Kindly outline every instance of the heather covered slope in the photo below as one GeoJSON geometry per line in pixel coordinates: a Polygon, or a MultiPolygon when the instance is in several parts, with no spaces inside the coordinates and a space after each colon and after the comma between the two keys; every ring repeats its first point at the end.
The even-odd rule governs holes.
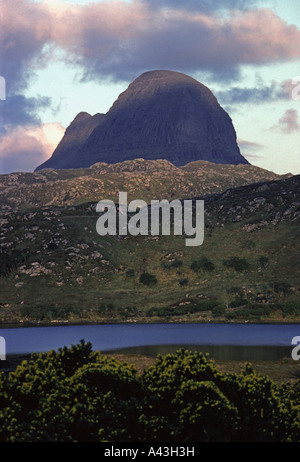
{"type": "Polygon", "coordinates": [[[2,214],[1,241],[0,317],[3,322],[16,321],[28,322],[75,321],[79,322],[96,321],[139,321],[170,320],[198,322],[215,320],[230,321],[300,321],[300,247],[299,221],[300,217],[300,175],[289,178],[243,186],[205,197],[205,236],[203,246],[186,248],[183,236],[153,236],[137,237],[99,236],[96,232],[96,222],[99,215],[95,212],[95,202],[69,205],[51,205],[21,209],[13,208],[2,214]]]}
{"type": "Polygon", "coordinates": [[[132,82],[126,91],[121,93],[106,115],[88,116],[79,114],[66,131],[65,135],[50,159],[38,167],[37,171],[43,168],[77,168],[88,167],[97,162],[103,162],[111,164],[138,158],[151,159],[166,159],[178,167],[199,159],[222,164],[248,164],[247,160],[240,153],[232,121],[226,111],[222,108],[213,94],[206,86],[187,75],[172,71],[158,70],[144,73],[132,82]],[[77,133],[77,142],[74,147],[74,129],[77,133]],[[98,124],[96,117],[100,117],[98,124]]]}

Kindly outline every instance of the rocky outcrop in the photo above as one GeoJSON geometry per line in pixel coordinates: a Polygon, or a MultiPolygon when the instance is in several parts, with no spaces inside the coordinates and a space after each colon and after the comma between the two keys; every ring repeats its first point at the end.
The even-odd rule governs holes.
{"type": "MultiPolygon", "coordinates": [[[[118,200],[118,191],[127,191],[132,199],[137,198],[149,201],[153,199],[165,199],[186,198],[215,193],[220,193],[232,188],[244,185],[281,179],[281,176],[255,166],[242,164],[238,165],[216,164],[201,160],[192,162],[181,167],[177,167],[166,160],[153,160],[136,159],[113,164],[97,163],[88,168],[66,169],[46,169],[36,172],[22,172],[0,175],[0,213],[4,214],[23,207],[39,207],[49,205],[64,206],[93,201],[97,202],[103,198],[118,200]]],[[[4,220],[6,215],[2,215],[4,220]]]]}
{"type": "Polygon", "coordinates": [[[178,167],[197,160],[205,160],[219,164],[249,164],[241,154],[236,139],[236,135],[231,119],[208,88],[191,77],[181,73],[172,71],[151,71],[143,74],[131,83],[126,91],[121,94],[105,116],[101,114],[93,117],[86,114],[79,114],[66,131],[65,135],[50,159],[37,168],[73,168],[88,167],[97,162],[104,162],[110,164],[138,158],[151,159],[166,159],[178,167]]]}

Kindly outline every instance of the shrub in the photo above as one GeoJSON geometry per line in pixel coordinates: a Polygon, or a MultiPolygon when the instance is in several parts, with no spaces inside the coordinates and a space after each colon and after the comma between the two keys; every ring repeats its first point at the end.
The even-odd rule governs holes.
{"type": "Polygon", "coordinates": [[[183,264],[183,262],[179,259],[176,258],[170,265],[171,267],[176,268],[181,267],[183,264]]]}
{"type": "Polygon", "coordinates": [[[157,279],[155,275],[145,272],[143,273],[142,273],[139,280],[140,280],[140,284],[141,283],[148,286],[153,286],[157,284],[157,279]]]}
{"type": "Polygon", "coordinates": [[[284,303],[281,309],[283,316],[295,315],[299,315],[300,313],[300,301],[298,300],[291,300],[285,303],[284,303]]]}
{"type": "Polygon", "coordinates": [[[219,317],[224,315],[226,310],[224,306],[220,305],[215,306],[212,310],[212,313],[213,317],[219,317]]]}
{"type": "Polygon", "coordinates": [[[237,271],[244,271],[249,269],[250,267],[249,263],[246,260],[246,259],[233,256],[228,259],[223,261],[223,265],[227,267],[235,269],[237,271]]]}
{"type": "Polygon", "coordinates": [[[230,301],[229,307],[235,308],[236,307],[244,306],[244,305],[248,304],[248,301],[245,299],[240,297],[236,297],[231,303],[230,301]]]}
{"type": "Polygon", "coordinates": [[[281,295],[286,296],[290,294],[291,292],[291,285],[287,282],[283,281],[279,282],[278,281],[271,284],[271,286],[275,292],[281,295]]]}
{"type": "Polygon", "coordinates": [[[183,305],[172,306],[164,307],[156,307],[149,309],[146,313],[147,317],[157,316],[166,317],[173,316],[177,316],[199,312],[206,311],[210,311],[219,306],[217,301],[211,301],[203,301],[195,304],[195,302],[183,305]]]}
{"type": "Polygon", "coordinates": [[[9,252],[2,250],[0,252],[0,276],[7,276],[11,271],[15,269],[22,264],[25,263],[30,254],[29,250],[25,249],[24,251],[13,250],[9,252]]]}
{"type": "Polygon", "coordinates": [[[155,364],[137,376],[135,367],[93,351],[91,343],[81,342],[77,345],[52,350],[46,353],[32,354],[29,361],[24,361],[11,373],[0,373],[0,442],[9,442],[166,442],[299,442],[300,420],[299,380],[294,384],[277,385],[266,377],[256,373],[251,365],[246,363],[240,374],[221,372],[205,354],[180,349],[175,354],[158,355],[155,364]]]}
{"type": "Polygon", "coordinates": [[[133,277],[135,273],[133,269],[128,269],[125,274],[126,274],[126,277],[133,277]]]}
{"type": "Polygon", "coordinates": [[[188,281],[189,282],[187,278],[183,278],[185,279],[181,279],[179,282],[180,286],[183,286],[181,287],[188,285],[188,281]]]}
{"type": "Polygon", "coordinates": [[[191,269],[195,272],[204,271],[212,271],[215,269],[215,265],[206,257],[202,257],[202,258],[196,261],[193,261],[191,265],[191,269]]]}

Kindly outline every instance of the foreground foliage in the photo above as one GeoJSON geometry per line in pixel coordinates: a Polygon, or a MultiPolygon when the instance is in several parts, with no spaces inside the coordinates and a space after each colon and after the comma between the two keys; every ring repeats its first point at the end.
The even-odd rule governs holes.
{"type": "Polygon", "coordinates": [[[256,373],[248,363],[240,374],[226,374],[220,372],[212,361],[200,353],[179,350],[175,353],[157,357],[156,363],[138,376],[134,367],[93,351],[91,344],[82,341],[78,344],[45,353],[32,355],[30,361],[25,361],[12,372],[0,374],[0,441],[52,441],[105,441],[118,442],[135,441],[181,442],[216,441],[300,441],[300,380],[294,385],[285,384],[279,385],[256,373]]]}

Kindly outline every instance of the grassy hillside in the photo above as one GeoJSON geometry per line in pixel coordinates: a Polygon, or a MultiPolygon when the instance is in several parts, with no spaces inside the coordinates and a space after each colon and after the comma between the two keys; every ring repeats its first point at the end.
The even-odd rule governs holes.
{"type": "Polygon", "coordinates": [[[261,320],[300,321],[300,315],[299,189],[300,176],[295,176],[287,179],[239,187],[220,194],[205,196],[205,237],[203,245],[198,247],[185,247],[184,236],[100,237],[96,232],[95,202],[69,206],[55,205],[8,211],[3,215],[0,239],[1,261],[0,315],[2,322],[44,322],[71,321],[76,322],[115,321],[201,321],[222,320],[230,321],[261,320]]]}

